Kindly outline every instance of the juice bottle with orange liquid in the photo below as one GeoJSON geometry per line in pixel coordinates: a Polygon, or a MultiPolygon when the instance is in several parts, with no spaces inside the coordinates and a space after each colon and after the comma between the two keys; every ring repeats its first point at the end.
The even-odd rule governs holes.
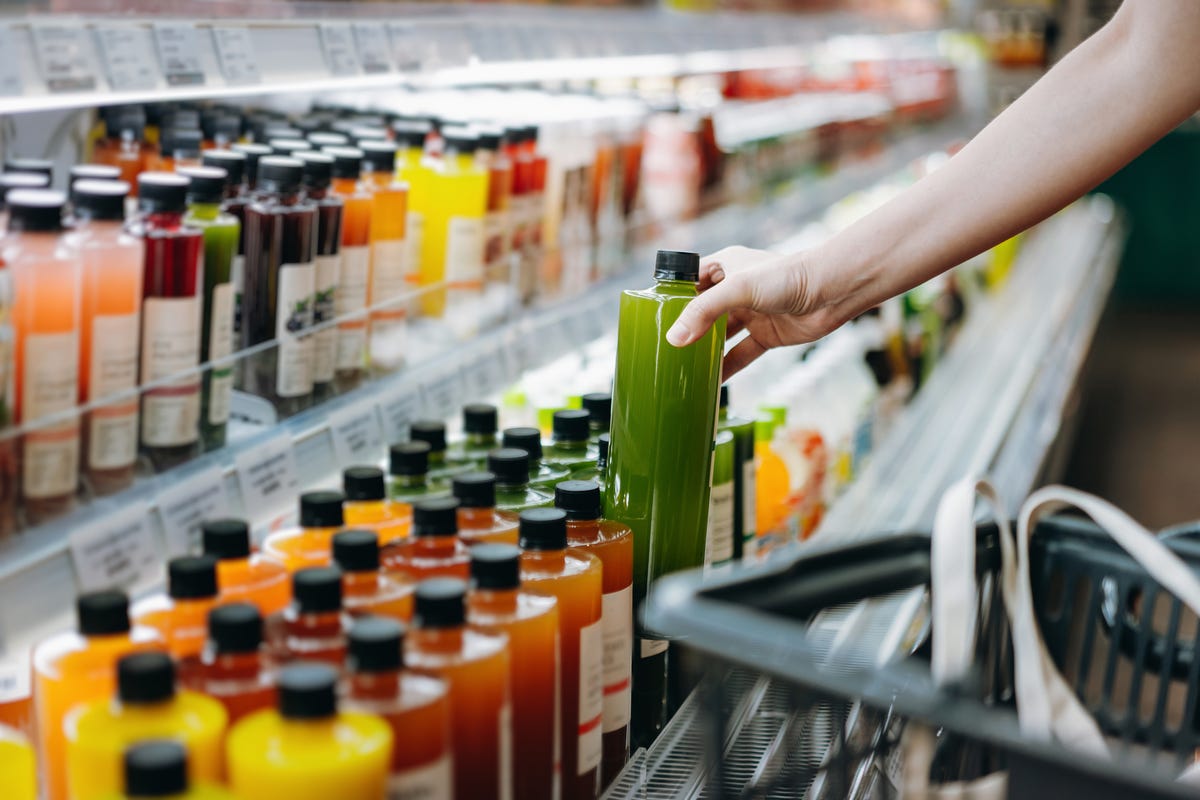
{"type": "Polygon", "coordinates": [[[773,446],[776,425],[771,419],[758,419],[755,423],[755,459],[757,463],[756,478],[756,527],[757,537],[755,549],[771,545],[772,539],[780,534],[787,518],[790,487],[787,465],[773,446]]]}
{"type": "Polygon", "coordinates": [[[147,158],[147,149],[144,143],[146,116],[142,108],[128,107],[122,109],[107,122],[108,137],[103,147],[98,148],[93,152],[96,162],[114,165],[121,171],[121,179],[136,187],[137,176],[148,167],[147,158]]]}
{"type": "Polygon", "coordinates": [[[217,559],[217,575],[220,603],[245,602],[254,604],[264,617],[282,611],[291,601],[290,577],[287,570],[281,563],[251,552],[249,526],[243,519],[217,519],[204,521],[201,527],[203,553],[217,559]]]}
{"type": "Polygon", "coordinates": [[[476,630],[509,637],[510,679],[513,708],[513,780],[515,796],[519,798],[558,798],[560,746],[558,723],[560,716],[559,637],[558,600],[520,591],[520,550],[515,546],[503,544],[482,544],[472,549],[471,560],[472,589],[468,597],[468,622],[476,630]]]}
{"type": "Polygon", "coordinates": [[[485,246],[484,257],[485,277],[490,281],[505,284],[511,283],[509,262],[512,235],[510,217],[510,207],[513,189],[513,165],[507,150],[504,130],[487,128],[480,131],[477,163],[488,173],[488,193],[485,220],[485,246]]]}
{"type": "Polygon", "coordinates": [[[320,661],[340,669],[344,661],[351,620],[348,614],[344,613],[342,575],[339,569],[332,567],[308,567],[293,574],[293,602],[289,607],[268,622],[270,645],[277,661],[284,663],[295,661],[320,661]]]}
{"type": "Polygon", "coordinates": [[[453,795],[453,753],[450,732],[450,710],[449,689],[444,681],[429,676],[413,674],[405,669],[403,651],[406,629],[399,621],[381,617],[365,617],[356,621],[350,635],[345,696],[348,709],[379,716],[391,726],[394,738],[388,783],[389,797],[449,800],[453,795]]]}
{"type": "Polygon", "coordinates": [[[457,579],[435,578],[418,584],[415,594],[414,623],[405,643],[405,663],[414,671],[440,678],[450,686],[451,708],[451,735],[454,748],[454,795],[458,800],[513,799],[511,767],[512,739],[512,709],[510,685],[509,648],[506,638],[474,630],[466,624],[466,582],[457,579]]]}
{"type": "Polygon", "coordinates": [[[408,187],[395,179],[395,145],[389,142],[364,141],[359,144],[364,156],[364,181],[373,195],[370,226],[370,276],[367,301],[370,311],[369,363],[373,372],[386,373],[393,371],[403,364],[406,348],[406,310],[404,298],[408,289],[408,276],[411,268],[407,260],[406,226],[408,187]]]}
{"type": "Polygon", "coordinates": [[[344,526],[343,504],[344,498],[340,492],[323,490],[302,493],[300,497],[299,527],[276,532],[267,537],[263,545],[263,554],[282,564],[291,572],[308,567],[329,565],[331,558],[332,536],[344,526]]]}
{"type": "Polygon", "coordinates": [[[208,616],[208,640],[198,668],[183,683],[188,688],[213,698],[225,707],[231,725],[251,713],[273,707],[276,701],[274,674],[264,647],[264,621],[258,608],[248,603],[230,603],[213,609],[208,616]]]}
{"type": "Polygon", "coordinates": [[[131,612],[136,624],[152,628],[159,632],[166,644],[166,649],[178,663],[180,680],[186,680],[197,667],[207,638],[207,618],[218,599],[217,561],[208,556],[182,556],[168,562],[168,592],[154,594],[134,604],[131,612]]]}
{"type": "Polygon", "coordinates": [[[477,163],[475,157],[479,142],[477,135],[469,127],[447,126],[441,131],[443,150],[441,159],[431,163],[423,249],[420,269],[421,283],[425,290],[420,299],[422,314],[435,317],[442,317],[449,302],[468,301],[482,290],[484,280],[485,216],[487,207],[488,175],[477,163]]]}
{"type": "Polygon", "coordinates": [[[378,534],[380,546],[385,546],[408,536],[411,528],[412,514],[411,504],[388,499],[386,491],[386,479],[383,470],[376,467],[363,466],[347,468],[343,473],[343,490],[345,498],[343,509],[345,524],[350,527],[369,528],[378,534]]]}
{"type": "Polygon", "coordinates": [[[326,147],[325,152],[333,157],[331,190],[343,203],[341,254],[341,270],[335,292],[335,315],[338,320],[336,349],[335,380],[339,391],[346,391],[360,384],[366,374],[368,333],[367,310],[371,251],[372,194],[360,183],[363,155],[361,149],[344,147],[326,147]]]}
{"type": "Polygon", "coordinates": [[[412,585],[406,580],[380,571],[380,545],[376,532],[369,530],[347,530],[333,536],[333,561],[343,572],[343,593],[345,610],[352,616],[378,615],[406,622],[412,617],[412,585]]]}
{"type": "Polygon", "coordinates": [[[496,477],[490,472],[473,472],[455,476],[452,482],[452,495],[459,501],[458,516],[459,538],[469,546],[487,542],[516,545],[518,540],[518,524],[516,516],[496,511],[496,477]]]}
{"type": "Polygon", "coordinates": [[[603,749],[602,734],[603,698],[603,563],[595,556],[583,550],[568,549],[566,512],[552,508],[537,508],[522,512],[520,517],[521,587],[531,593],[556,597],[558,601],[561,654],[561,702],[562,794],[564,799],[597,797],[603,749]]]}
{"type": "Polygon", "coordinates": [[[534,189],[534,161],[526,145],[531,130],[523,125],[506,129],[506,154],[513,167],[513,175],[510,206],[510,267],[514,272],[513,281],[517,288],[520,301],[527,302],[535,295],[538,282],[538,274],[526,257],[532,233],[534,189]]]}
{"type": "Polygon", "coordinates": [[[466,580],[469,576],[469,549],[459,538],[457,519],[458,501],[450,496],[417,501],[413,507],[413,535],[408,539],[386,547],[382,555],[384,572],[400,574],[415,583],[433,577],[452,577],[466,580]]]}

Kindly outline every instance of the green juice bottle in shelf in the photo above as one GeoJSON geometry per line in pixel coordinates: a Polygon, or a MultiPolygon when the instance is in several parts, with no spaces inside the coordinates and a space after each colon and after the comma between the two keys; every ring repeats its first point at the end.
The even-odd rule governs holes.
{"type": "Polygon", "coordinates": [[[583,409],[555,410],[552,419],[552,444],[545,450],[544,461],[547,466],[566,469],[568,473],[594,464],[598,455],[596,446],[590,443],[591,429],[589,412],[583,409]]]}
{"type": "Polygon", "coordinates": [[[720,566],[729,562],[734,557],[735,529],[735,475],[736,447],[733,435],[730,431],[718,431],[714,444],[713,473],[711,485],[704,562],[705,567],[720,566]]]}
{"type": "Polygon", "coordinates": [[[727,385],[723,385],[720,390],[718,431],[730,431],[734,440],[734,463],[733,467],[734,489],[734,558],[739,559],[746,555],[753,556],[755,551],[756,534],[756,471],[755,448],[755,426],[754,421],[728,416],[729,389],[727,385]]]}
{"type": "Polygon", "coordinates": [[[487,453],[501,446],[497,438],[498,422],[498,409],[493,405],[481,403],[473,403],[463,407],[463,440],[452,444],[446,450],[446,461],[452,465],[468,465],[473,468],[480,468],[486,463],[487,453]]]}
{"type": "Polygon", "coordinates": [[[448,457],[445,423],[434,420],[420,420],[412,423],[410,427],[410,437],[412,441],[426,442],[429,446],[428,465],[430,476],[434,481],[439,481],[459,472],[468,471],[472,466],[468,463],[452,463],[448,457]]]}
{"type": "Polygon", "coordinates": [[[608,433],[610,429],[612,394],[605,392],[582,394],[581,401],[582,408],[589,413],[590,440],[596,443],[600,436],[608,433]]]}
{"type": "Polygon", "coordinates": [[[570,469],[560,464],[550,464],[545,462],[540,430],[534,427],[514,427],[503,430],[503,447],[523,450],[529,455],[530,483],[537,487],[547,487],[551,490],[556,483],[569,477],[570,469]]]}
{"type": "Polygon", "coordinates": [[[602,433],[597,439],[597,457],[595,463],[587,467],[579,469],[572,473],[571,480],[595,481],[603,492],[605,487],[610,440],[610,433],[602,433]]]}
{"type": "Polygon", "coordinates": [[[496,508],[501,511],[518,513],[526,509],[553,506],[553,495],[543,490],[531,487],[529,480],[529,455],[525,450],[505,447],[491,452],[488,456],[488,471],[496,476],[496,508]]]}
{"type": "Polygon", "coordinates": [[[392,500],[410,504],[422,498],[444,496],[447,492],[443,487],[432,485],[428,478],[430,447],[425,441],[412,441],[393,445],[389,448],[389,474],[390,480],[389,495],[392,500]]]}
{"type": "MultiPolygon", "coordinates": [[[[699,257],[693,253],[659,250],[654,271],[655,285],[645,290],[626,290],[621,297],[605,505],[606,516],[629,526],[635,535],[634,607],[638,608],[655,578],[680,570],[703,565],[721,365],[726,323],[722,317],[703,338],[681,349],[667,343],[665,333],[698,293],[699,257]]],[[[634,655],[632,739],[635,747],[648,744],[665,723],[666,641],[640,629],[634,655]]]]}

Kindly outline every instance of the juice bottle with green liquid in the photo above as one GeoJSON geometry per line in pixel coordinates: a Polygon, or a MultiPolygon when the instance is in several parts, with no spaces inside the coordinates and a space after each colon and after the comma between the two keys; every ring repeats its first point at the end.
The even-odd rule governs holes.
{"type": "Polygon", "coordinates": [[[428,473],[429,469],[430,445],[424,441],[411,441],[392,445],[389,449],[389,497],[394,501],[411,505],[415,501],[425,498],[443,496],[447,493],[444,486],[431,483],[428,473]]]}
{"type": "Polygon", "coordinates": [[[124,793],[106,796],[105,800],[142,800],[146,798],[159,798],[163,800],[236,800],[230,794],[214,784],[194,783],[189,779],[189,758],[187,749],[181,742],[167,738],[142,741],[129,747],[123,755],[124,793]]]}
{"type": "Polygon", "coordinates": [[[420,273],[422,286],[427,290],[421,295],[421,311],[425,316],[442,317],[447,305],[447,298],[466,299],[480,292],[484,284],[485,216],[487,207],[488,175],[477,163],[478,137],[471,129],[449,125],[442,130],[443,152],[441,159],[433,163],[427,178],[429,187],[420,273]]]}
{"type": "Polygon", "coordinates": [[[735,473],[736,447],[732,432],[718,431],[714,446],[713,467],[704,559],[704,566],[720,566],[729,562],[734,557],[735,535],[735,473]]]}
{"type": "Polygon", "coordinates": [[[488,456],[488,470],[496,477],[496,508],[502,511],[516,513],[532,508],[552,506],[553,496],[543,489],[533,488],[530,484],[530,459],[528,453],[523,449],[505,447],[491,452],[488,456]]]}
{"type": "Polygon", "coordinates": [[[523,450],[528,454],[530,474],[529,479],[532,486],[551,488],[561,480],[566,480],[570,473],[570,469],[562,464],[546,462],[539,429],[534,427],[513,427],[504,429],[502,443],[504,448],[514,448],[523,450]]]}
{"type": "Polygon", "coordinates": [[[755,428],[754,421],[728,415],[729,390],[727,385],[722,385],[719,400],[718,431],[730,431],[734,439],[734,557],[739,559],[746,555],[754,555],[756,535],[756,481],[755,428]]]}
{"type": "Polygon", "coordinates": [[[594,481],[600,486],[602,495],[605,487],[610,441],[610,433],[602,433],[597,438],[597,457],[595,463],[587,467],[579,469],[572,473],[571,480],[594,481]]]}
{"type": "Polygon", "coordinates": [[[430,477],[436,480],[442,479],[457,472],[465,471],[470,468],[470,464],[465,462],[453,463],[449,460],[445,424],[437,420],[417,420],[410,425],[410,440],[428,443],[430,447],[428,459],[428,466],[430,477]]]}
{"type": "Polygon", "coordinates": [[[591,433],[591,441],[596,442],[600,436],[609,432],[611,419],[612,395],[606,392],[585,393],[581,398],[581,407],[589,413],[589,425],[591,433]]]}
{"type": "MultiPolygon", "coordinates": [[[[654,273],[655,285],[645,290],[626,290],[621,297],[605,505],[606,516],[631,527],[634,537],[634,608],[645,599],[650,584],[662,575],[703,565],[721,365],[725,335],[725,321],[722,317],[704,337],[681,349],[667,343],[665,333],[698,293],[699,257],[696,253],[658,251],[654,273]]],[[[666,641],[642,629],[635,647],[632,736],[635,747],[648,744],[665,723],[666,641]]]]}
{"type": "Polygon", "coordinates": [[[564,468],[569,472],[593,465],[598,457],[597,448],[590,442],[591,430],[590,424],[591,416],[588,411],[581,409],[555,410],[552,419],[552,444],[544,452],[544,462],[547,466],[564,468]]]}
{"type": "Polygon", "coordinates": [[[486,462],[487,453],[500,446],[497,436],[498,426],[498,409],[493,405],[482,403],[472,403],[463,407],[463,425],[464,437],[461,441],[450,444],[446,451],[446,460],[451,465],[468,465],[475,468],[483,466],[486,462]]]}

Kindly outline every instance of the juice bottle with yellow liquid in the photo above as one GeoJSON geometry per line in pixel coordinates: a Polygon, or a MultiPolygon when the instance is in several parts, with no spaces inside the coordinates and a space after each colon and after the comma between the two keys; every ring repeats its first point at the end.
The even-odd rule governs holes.
{"type": "Polygon", "coordinates": [[[164,800],[235,800],[232,795],[213,784],[193,783],[189,778],[189,758],[187,748],[180,742],[165,738],[140,742],[127,748],[122,759],[124,792],[108,796],[104,800],[141,800],[145,798],[160,798],[164,800]]]}
{"type": "Polygon", "coordinates": [[[355,617],[374,615],[388,617],[404,622],[410,621],[412,614],[412,584],[394,575],[381,572],[380,544],[376,532],[369,530],[346,530],[333,537],[333,561],[343,572],[343,591],[345,611],[355,617]]]}
{"type": "Polygon", "coordinates": [[[359,145],[364,161],[364,183],[372,194],[370,233],[371,255],[367,302],[370,309],[369,363],[373,372],[388,373],[400,367],[404,360],[406,348],[406,295],[408,288],[408,275],[412,268],[408,262],[406,234],[408,187],[395,179],[395,145],[389,142],[363,141],[359,145]]]}
{"type": "Polygon", "coordinates": [[[117,692],[115,700],[101,699],[79,709],[66,719],[68,780],[71,800],[96,800],[120,792],[123,786],[123,762],[125,750],[132,745],[149,739],[172,738],[184,744],[190,753],[190,777],[196,781],[219,782],[223,775],[223,744],[228,718],[223,706],[214,699],[189,691],[177,691],[174,665],[169,655],[161,652],[146,652],[125,656],[117,663],[117,692]]]}
{"type": "Polygon", "coordinates": [[[480,544],[471,551],[472,589],[468,597],[468,623],[477,630],[508,637],[510,657],[510,680],[513,706],[512,723],[513,729],[512,772],[515,797],[552,799],[558,796],[560,690],[559,665],[559,618],[556,598],[521,591],[519,547],[505,544],[480,544]]]}
{"type": "Polygon", "coordinates": [[[392,445],[389,449],[389,496],[394,501],[409,505],[421,499],[446,495],[446,490],[443,486],[431,484],[428,474],[429,468],[430,445],[423,441],[411,441],[392,445]]]}
{"type": "Polygon", "coordinates": [[[342,572],[334,567],[308,567],[293,574],[293,602],[289,607],[268,622],[271,649],[277,661],[283,663],[298,661],[320,661],[340,669],[344,661],[351,618],[344,611],[342,572]]]}
{"type": "Polygon", "coordinates": [[[343,392],[358,386],[365,377],[367,361],[368,327],[367,311],[371,248],[372,195],[360,182],[363,154],[358,148],[326,147],[325,152],[334,158],[331,189],[334,196],[343,200],[343,210],[340,272],[334,296],[335,315],[338,320],[336,340],[335,377],[337,388],[343,392]]]}
{"type": "Polygon", "coordinates": [[[529,480],[530,472],[530,459],[528,453],[522,449],[505,447],[491,452],[488,456],[488,471],[495,475],[496,483],[496,508],[504,512],[518,513],[527,509],[552,506],[553,496],[545,490],[531,487],[529,480]]]}
{"type": "Polygon", "coordinates": [[[292,574],[302,568],[329,565],[331,558],[332,536],[344,527],[343,496],[340,492],[324,490],[303,493],[300,497],[299,528],[280,531],[268,536],[263,545],[263,554],[283,564],[292,574]]]}
{"type": "Polygon", "coordinates": [[[633,538],[629,528],[620,523],[602,518],[600,486],[592,481],[573,480],[560,483],[556,488],[556,507],[566,512],[568,545],[588,552],[600,559],[603,567],[602,627],[603,642],[602,788],[608,785],[620,772],[628,758],[630,739],[632,658],[633,652],[633,538]]]}
{"type": "Polygon", "coordinates": [[[533,487],[548,488],[551,492],[556,483],[569,477],[570,469],[562,463],[551,464],[546,461],[539,428],[533,427],[510,427],[503,431],[503,447],[525,450],[529,457],[530,483],[533,487]]]}
{"type": "Polygon", "coordinates": [[[407,185],[409,190],[406,220],[407,276],[408,289],[415,293],[419,286],[419,268],[425,228],[425,206],[428,200],[428,181],[429,169],[425,162],[425,142],[431,130],[430,122],[417,120],[397,120],[392,126],[395,144],[397,148],[396,163],[396,178],[407,185]]]}
{"type": "Polygon", "coordinates": [[[227,518],[204,521],[201,527],[203,553],[217,559],[217,581],[221,603],[246,602],[254,604],[264,617],[277,613],[287,606],[291,599],[290,576],[283,564],[251,551],[249,527],[245,520],[227,518]]]}
{"type": "Polygon", "coordinates": [[[459,538],[457,521],[458,501],[451,496],[417,501],[414,505],[413,535],[407,540],[389,545],[382,554],[384,572],[399,574],[414,583],[433,577],[450,577],[466,580],[469,576],[469,548],[459,538]]]}
{"type": "Polygon", "coordinates": [[[454,797],[458,800],[479,800],[483,799],[513,800],[511,767],[512,739],[512,708],[510,686],[509,646],[505,637],[488,634],[470,628],[466,621],[466,582],[450,578],[435,578],[421,582],[416,588],[413,626],[405,642],[405,662],[413,671],[440,678],[449,685],[451,700],[451,735],[454,748],[454,797]]]}
{"type": "Polygon", "coordinates": [[[353,798],[357,800],[385,800],[393,742],[392,728],[383,720],[371,714],[338,710],[338,672],[325,664],[298,664],[285,667],[280,673],[278,709],[259,712],[242,720],[231,730],[226,743],[229,784],[234,794],[241,798],[288,798],[292,800],[329,800],[333,798],[353,798]]]}
{"type": "Polygon", "coordinates": [[[521,584],[524,591],[554,597],[558,600],[561,655],[561,696],[562,798],[595,798],[598,794],[603,748],[602,738],[603,692],[603,573],[602,562],[595,556],[583,550],[568,549],[566,512],[553,508],[541,508],[523,511],[520,516],[521,584]]]}
{"type": "Polygon", "coordinates": [[[450,711],[449,688],[443,680],[406,671],[403,658],[403,647],[406,629],[399,621],[381,617],[365,617],[356,621],[350,635],[345,697],[347,708],[380,717],[391,726],[394,738],[388,783],[389,797],[449,800],[453,797],[453,751],[450,733],[450,711]]]}
{"type": "Polygon", "coordinates": [[[552,419],[552,444],[544,452],[544,463],[551,467],[565,468],[568,473],[594,464],[598,456],[597,447],[590,442],[591,432],[590,422],[592,417],[586,409],[569,409],[554,411],[552,419]]]}
{"type": "Polygon", "coordinates": [[[207,619],[218,598],[217,561],[210,556],[183,556],[168,561],[168,592],[154,594],[134,604],[131,612],[136,624],[156,629],[165,642],[168,653],[177,661],[180,680],[186,681],[191,672],[196,669],[207,638],[207,619]]]}
{"type": "Polygon", "coordinates": [[[430,163],[424,237],[420,270],[421,284],[425,291],[421,297],[421,312],[427,316],[443,317],[449,298],[453,303],[478,295],[484,284],[485,216],[487,207],[488,175],[475,161],[479,137],[469,128],[448,125],[441,132],[443,151],[441,159],[430,163]]]}
{"type": "Polygon", "coordinates": [[[345,523],[348,527],[367,528],[377,532],[381,547],[406,538],[411,530],[412,513],[411,504],[388,499],[386,489],[386,476],[381,468],[369,466],[347,468],[343,473],[343,491],[345,499],[343,510],[345,523]]]}
{"type": "Polygon", "coordinates": [[[158,633],[151,628],[131,626],[127,596],[121,591],[105,591],[80,595],[76,602],[78,630],[56,635],[38,644],[32,653],[34,706],[37,717],[37,736],[42,790],[46,800],[64,800],[68,799],[64,719],[72,709],[111,697],[116,681],[116,662],[126,654],[163,647],[164,643],[158,633]]]}
{"type": "Polygon", "coordinates": [[[480,467],[486,463],[487,453],[501,446],[497,437],[498,423],[498,409],[493,405],[482,403],[472,403],[463,407],[463,440],[450,444],[446,451],[446,460],[448,464],[456,466],[465,465],[480,467]]]}
{"type": "Polygon", "coordinates": [[[0,725],[0,775],[4,776],[5,795],[8,800],[37,800],[37,779],[36,760],[33,747],[21,733],[7,726],[0,725]]]}
{"type": "Polygon", "coordinates": [[[213,698],[224,706],[232,725],[249,714],[273,707],[276,700],[274,673],[264,646],[264,622],[258,607],[248,603],[231,603],[214,608],[208,616],[208,641],[199,667],[184,684],[188,688],[213,698]]]}
{"type": "Polygon", "coordinates": [[[487,542],[514,545],[518,542],[518,521],[514,515],[496,511],[496,477],[490,472],[473,472],[455,476],[452,482],[452,495],[459,501],[458,516],[459,538],[469,546],[487,542]]]}

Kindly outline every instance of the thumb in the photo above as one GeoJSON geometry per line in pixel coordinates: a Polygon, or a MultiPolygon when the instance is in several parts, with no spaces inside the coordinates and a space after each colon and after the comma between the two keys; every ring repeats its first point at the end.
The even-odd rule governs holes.
{"type": "Polygon", "coordinates": [[[667,342],[676,347],[683,347],[702,337],[719,317],[735,308],[744,307],[750,305],[750,295],[749,284],[745,273],[732,275],[703,292],[688,304],[682,313],[666,334],[667,342]]]}

